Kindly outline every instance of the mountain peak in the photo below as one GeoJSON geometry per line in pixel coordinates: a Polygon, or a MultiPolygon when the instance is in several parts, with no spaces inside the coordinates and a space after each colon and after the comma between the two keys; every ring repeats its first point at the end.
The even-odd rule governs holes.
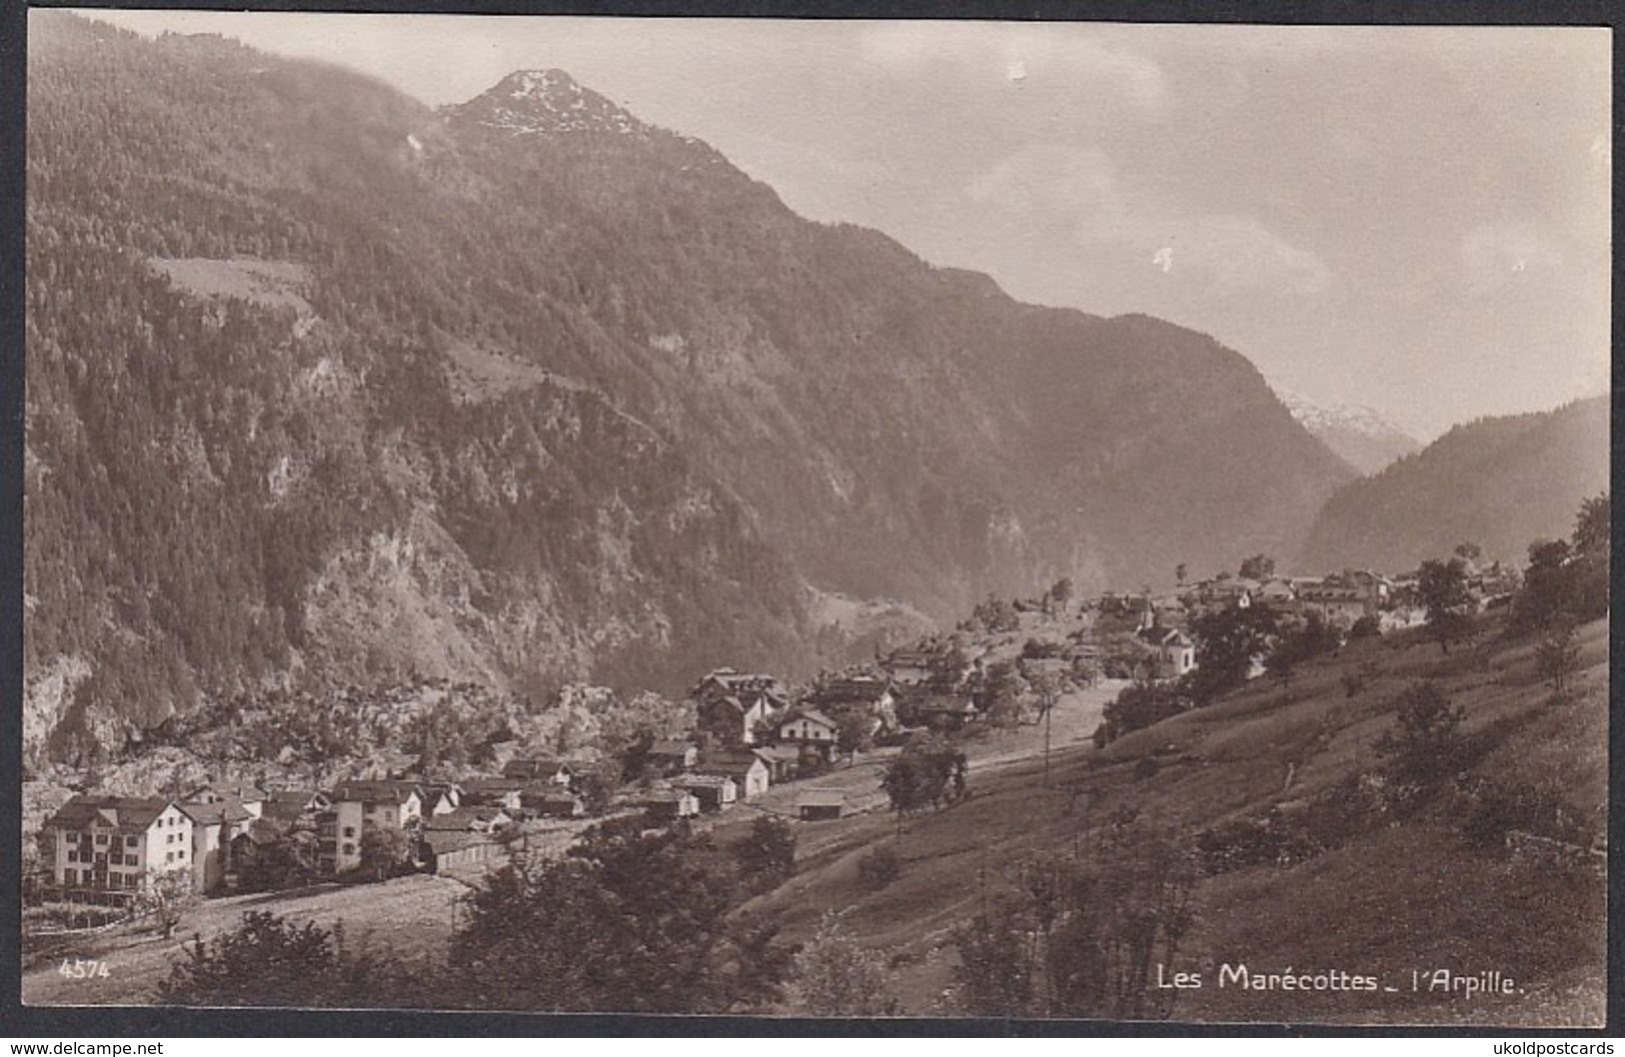
{"type": "Polygon", "coordinates": [[[448,109],[456,116],[513,134],[557,135],[566,133],[589,132],[643,136],[649,132],[648,126],[603,96],[580,85],[565,71],[555,68],[516,70],[474,100],[448,109]]]}
{"type": "Polygon", "coordinates": [[[1278,397],[1300,424],[1363,474],[1374,474],[1399,457],[1419,451],[1422,445],[1387,421],[1376,411],[1366,406],[1323,402],[1276,384],[1274,388],[1278,397]]]}

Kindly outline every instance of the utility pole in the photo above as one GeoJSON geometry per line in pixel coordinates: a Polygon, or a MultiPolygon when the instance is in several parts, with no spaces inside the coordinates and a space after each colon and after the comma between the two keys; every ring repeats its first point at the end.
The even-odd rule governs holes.
{"type": "Polygon", "coordinates": [[[1051,718],[1055,704],[1051,702],[1045,710],[1044,764],[1044,785],[1047,789],[1050,785],[1050,759],[1051,737],[1051,718]]]}

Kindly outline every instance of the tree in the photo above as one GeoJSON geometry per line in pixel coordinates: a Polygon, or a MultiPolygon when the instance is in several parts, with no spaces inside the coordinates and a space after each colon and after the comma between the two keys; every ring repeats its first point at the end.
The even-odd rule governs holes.
{"type": "Polygon", "coordinates": [[[1446,561],[1430,559],[1422,563],[1418,575],[1418,595],[1426,611],[1426,620],[1430,633],[1438,642],[1442,652],[1448,653],[1450,641],[1462,639],[1471,631],[1471,617],[1467,614],[1473,600],[1468,589],[1465,563],[1460,557],[1454,557],[1446,561]]]}
{"type": "Polygon", "coordinates": [[[1576,525],[1573,535],[1573,545],[1576,552],[1583,557],[1600,556],[1606,563],[1611,547],[1611,517],[1610,494],[1606,491],[1597,496],[1584,499],[1576,518],[1576,525]]]}
{"type": "Polygon", "coordinates": [[[1266,670],[1283,685],[1288,685],[1295,667],[1337,647],[1339,640],[1337,630],[1329,626],[1318,612],[1311,611],[1301,626],[1280,637],[1266,659],[1265,664],[1266,670]]]}
{"type": "Polygon", "coordinates": [[[1063,681],[1060,675],[1050,672],[1041,672],[1029,678],[1029,685],[1036,698],[1040,716],[1045,728],[1044,745],[1044,785],[1049,786],[1050,770],[1051,729],[1052,714],[1062,694],[1063,681]]]}
{"type": "Polygon", "coordinates": [[[136,903],[138,911],[150,913],[164,940],[170,938],[188,910],[196,906],[200,899],[194,888],[192,870],[182,867],[143,875],[143,883],[136,903]]]}
{"type": "Polygon", "coordinates": [[[1188,569],[1186,564],[1182,562],[1175,566],[1175,574],[1176,584],[1182,587],[1186,581],[1188,576],[1188,569]]]}
{"type": "Polygon", "coordinates": [[[792,826],[784,819],[769,815],[763,815],[755,819],[747,836],[733,847],[733,854],[741,873],[746,879],[763,887],[771,887],[794,875],[796,838],[792,826]]]}
{"type": "Polygon", "coordinates": [[[1570,564],[1574,552],[1566,540],[1540,540],[1529,544],[1528,563],[1522,586],[1513,604],[1513,623],[1524,629],[1546,627],[1563,614],[1574,612],[1574,576],[1570,564]]]}
{"type": "Polygon", "coordinates": [[[27,834],[23,840],[21,875],[24,906],[31,906],[37,904],[49,880],[49,872],[46,867],[46,860],[41,848],[41,834],[27,834]]]}
{"type": "Polygon", "coordinates": [[[372,825],[365,828],[360,841],[361,868],[370,871],[378,882],[397,874],[410,860],[413,852],[413,840],[404,830],[389,826],[372,825]]]}
{"type": "Polygon", "coordinates": [[[1006,632],[1016,630],[1020,625],[1020,617],[1013,605],[1008,601],[1000,599],[991,594],[973,609],[972,620],[973,626],[979,626],[989,632],[1006,632]]]}
{"type": "Polygon", "coordinates": [[[911,739],[890,763],[882,775],[881,784],[900,820],[903,813],[920,810],[928,805],[939,808],[944,800],[956,800],[965,796],[968,766],[965,754],[938,736],[911,739]]]}
{"type": "Polygon", "coordinates": [[[1024,919],[1021,908],[1012,900],[1005,900],[978,914],[968,923],[955,931],[953,938],[959,957],[954,975],[956,996],[961,1007],[973,1015],[995,1017],[1017,1017],[1034,1013],[1035,971],[1034,958],[1025,937],[1033,931],[1024,919]]]}
{"type": "Polygon", "coordinates": [[[1264,554],[1258,554],[1243,560],[1237,573],[1241,578],[1262,581],[1270,578],[1274,574],[1275,562],[1273,558],[1264,554]]]}
{"type": "Polygon", "coordinates": [[[850,764],[858,753],[868,751],[872,748],[875,720],[864,708],[852,708],[842,711],[837,717],[837,750],[847,755],[850,764]]]}
{"type": "Polygon", "coordinates": [[[1233,607],[1208,613],[1194,621],[1192,629],[1197,641],[1197,669],[1189,675],[1191,696],[1199,703],[1206,704],[1219,695],[1244,684],[1251,670],[1254,658],[1267,653],[1277,633],[1275,616],[1264,607],[1233,607]]]}
{"type": "Polygon", "coordinates": [[[199,934],[185,949],[185,956],[158,985],[159,1000],[168,1005],[195,1006],[240,1006],[323,1007],[387,1004],[404,1004],[399,979],[390,979],[382,964],[346,950],[341,923],[329,931],[309,922],[300,928],[267,911],[247,911],[235,929],[219,934],[206,943],[199,934]]]}
{"type": "Polygon", "coordinates": [[[1479,560],[1482,556],[1482,548],[1476,543],[1469,541],[1464,541],[1456,546],[1453,552],[1454,556],[1462,559],[1464,563],[1471,565],[1479,560]]]}
{"type": "Polygon", "coordinates": [[[1575,624],[1572,618],[1565,618],[1557,621],[1547,630],[1536,647],[1535,653],[1537,670],[1543,678],[1551,683],[1555,692],[1560,694],[1564,692],[1568,681],[1578,667],[1579,651],[1575,624]]]}
{"type": "Polygon", "coordinates": [[[608,810],[615,786],[600,770],[592,769],[575,774],[572,783],[572,787],[582,799],[585,812],[591,816],[602,815],[608,810]]]}
{"type": "Polygon", "coordinates": [[[1096,744],[1099,748],[1124,735],[1186,711],[1195,706],[1189,691],[1188,680],[1169,683],[1139,683],[1124,688],[1103,710],[1101,723],[1093,736],[1096,744]]]}
{"type": "Polygon", "coordinates": [[[1574,572],[1575,582],[1572,592],[1573,613],[1577,620],[1589,620],[1605,615],[1609,609],[1611,554],[1611,522],[1609,493],[1585,499],[1577,516],[1573,542],[1577,560],[1574,572]]]}
{"type": "Polygon", "coordinates": [[[983,669],[972,697],[977,707],[991,724],[1000,727],[1012,727],[1019,724],[1021,713],[1021,699],[1024,683],[1013,661],[1001,660],[983,669]]]}
{"type": "Polygon", "coordinates": [[[296,825],[270,842],[259,847],[242,869],[242,887],[252,890],[274,890],[308,883],[317,876],[318,844],[317,834],[312,826],[296,825]]]}
{"type": "Polygon", "coordinates": [[[1451,707],[1443,692],[1432,682],[1418,681],[1409,686],[1397,699],[1398,708],[1394,725],[1380,736],[1374,746],[1378,756],[1388,760],[1396,778],[1423,788],[1431,787],[1456,772],[1462,747],[1458,730],[1466,712],[1461,706],[1451,707]]]}
{"type": "Polygon", "coordinates": [[[1000,896],[954,935],[961,961],[956,974],[958,1001],[970,1013],[992,1016],[1108,1016],[1133,1019],[1168,1015],[1171,993],[1154,980],[1156,963],[1171,964],[1194,920],[1191,898],[1196,878],[1195,859],[1181,846],[1133,821],[1109,824],[1088,856],[1039,855],[1019,865],[1020,884],[1000,896]]]}
{"type": "Polygon", "coordinates": [[[573,1012],[613,1010],[637,1014],[712,1014],[747,1011],[777,1001],[791,953],[773,941],[774,931],[730,914],[739,894],[734,872],[704,839],[680,826],[650,834],[591,831],[561,859],[518,852],[466,899],[466,924],[454,937],[450,958],[455,971],[449,990],[481,1008],[573,1012]]]}
{"type": "Polygon", "coordinates": [[[834,913],[826,913],[813,936],[795,956],[789,990],[796,1012],[818,1017],[873,1017],[894,1015],[899,1012],[898,1002],[891,992],[891,972],[884,957],[857,942],[834,913]]]}

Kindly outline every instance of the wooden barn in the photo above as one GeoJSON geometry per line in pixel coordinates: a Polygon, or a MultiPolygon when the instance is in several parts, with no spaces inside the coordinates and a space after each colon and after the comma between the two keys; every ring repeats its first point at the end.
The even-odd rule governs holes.
{"type": "Polygon", "coordinates": [[[803,821],[814,821],[838,819],[843,816],[846,804],[845,793],[839,790],[825,789],[811,789],[802,793],[797,800],[797,816],[803,821]]]}

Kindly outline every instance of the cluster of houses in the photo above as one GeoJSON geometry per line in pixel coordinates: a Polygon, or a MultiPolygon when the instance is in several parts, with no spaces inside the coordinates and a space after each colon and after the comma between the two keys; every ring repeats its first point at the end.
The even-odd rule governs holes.
{"type": "MultiPolygon", "coordinates": [[[[1196,643],[1189,631],[1191,620],[1225,609],[1262,608],[1287,625],[1317,617],[1329,626],[1346,631],[1362,620],[1370,620],[1381,632],[1422,624],[1425,612],[1417,596],[1417,574],[1391,577],[1368,570],[1349,569],[1319,577],[1272,576],[1262,579],[1225,575],[1186,585],[1171,593],[1103,594],[1093,606],[1102,615],[1135,622],[1133,635],[1144,654],[1147,668],[1156,679],[1176,679],[1197,668],[1196,643]]],[[[1519,584],[1516,572],[1496,562],[1482,567],[1470,563],[1466,588],[1480,610],[1507,603],[1519,584]]]]}
{"type": "MultiPolygon", "coordinates": [[[[565,760],[521,756],[504,761],[501,774],[452,782],[398,777],[342,781],[325,791],[208,784],[175,798],[76,794],[45,821],[41,843],[49,893],[62,899],[100,903],[128,903],[158,876],[186,870],[192,890],[206,893],[229,888],[296,830],[313,835],[315,873],[338,877],[365,865],[364,836],[373,829],[405,833],[413,866],[436,871],[497,858],[514,824],[536,818],[576,819],[589,814],[585,785],[593,769],[565,760]]],[[[708,674],[693,691],[699,727],[687,737],[655,740],[630,751],[641,782],[615,798],[619,807],[661,822],[723,811],[761,796],[770,786],[818,773],[833,761],[843,742],[842,722],[879,738],[911,729],[899,716],[899,701],[914,724],[956,727],[976,719],[974,703],[928,686],[938,669],[934,655],[896,654],[896,668],[826,680],[796,700],[776,677],[721,669],[708,674]]],[[[804,820],[839,818],[847,805],[839,791],[809,788],[796,799],[795,813],[804,820]]]]}

